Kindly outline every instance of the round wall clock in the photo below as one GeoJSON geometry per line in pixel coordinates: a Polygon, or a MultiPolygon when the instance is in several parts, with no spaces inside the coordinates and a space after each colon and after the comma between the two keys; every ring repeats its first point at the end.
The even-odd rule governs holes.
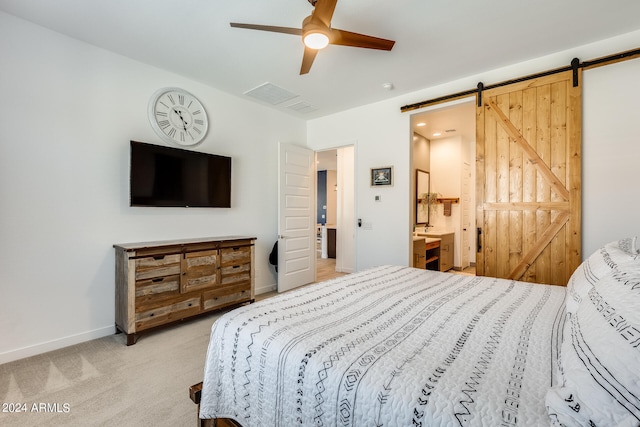
{"type": "Polygon", "coordinates": [[[196,145],[203,141],[208,129],[208,119],[207,114],[202,104],[194,95],[180,88],[164,88],[159,90],[151,97],[148,108],[148,114],[151,125],[154,130],[164,141],[183,146],[191,146],[196,145]]]}

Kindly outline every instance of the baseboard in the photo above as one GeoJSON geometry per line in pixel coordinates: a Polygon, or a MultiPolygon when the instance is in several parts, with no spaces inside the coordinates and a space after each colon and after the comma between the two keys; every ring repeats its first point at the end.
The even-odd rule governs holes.
{"type": "Polygon", "coordinates": [[[470,262],[470,263],[469,267],[462,268],[461,266],[455,266],[454,265],[453,270],[458,271],[462,271],[467,268],[471,268],[471,267],[475,268],[476,264],[475,262],[470,262]]]}
{"type": "Polygon", "coordinates": [[[0,364],[2,364],[56,350],[73,345],[114,334],[115,332],[115,325],[114,325],[55,340],[6,352],[0,354],[0,364]]]}
{"type": "Polygon", "coordinates": [[[273,292],[277,290],[277,286],[274,282],[274,284],[258,287],[255,288],[255,294],[258,295],[270,292],[273,292]]]}

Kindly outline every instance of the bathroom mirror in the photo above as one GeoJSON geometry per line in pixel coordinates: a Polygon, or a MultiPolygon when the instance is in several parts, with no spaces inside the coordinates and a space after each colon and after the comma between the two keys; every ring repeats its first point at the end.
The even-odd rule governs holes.
{"type": "Polygon", "coordinates": [[[429,223],[429,214],[430,208],[429,204],[430,182],[430,175],[427,171],[416,169],[416,211],[416,223],[428,225],[429,223]]]}

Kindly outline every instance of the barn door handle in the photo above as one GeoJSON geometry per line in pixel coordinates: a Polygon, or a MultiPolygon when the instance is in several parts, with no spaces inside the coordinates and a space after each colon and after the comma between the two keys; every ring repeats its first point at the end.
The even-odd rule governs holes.
{"type": "Polygon", "coordinates": [[[481,238],[482,232],[480,227],[478,227],[477,230],[477,237],[476,241],[477,247],[477,252],[480,252],[482,248],[481,242],[481,238]]]}

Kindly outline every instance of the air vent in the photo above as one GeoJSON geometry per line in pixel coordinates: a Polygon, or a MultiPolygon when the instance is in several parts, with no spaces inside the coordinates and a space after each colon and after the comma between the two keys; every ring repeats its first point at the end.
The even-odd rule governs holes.
{"type": "Polygon", "coordinates": [[[303,114],[311,112],[317,110],[317,108],[303,101],[301,101],[290,105],[286,108],[288,108],[303,114]]]}
{"type": "Polygon", "coordinates": [[[276,105],[297,97],[298,95],[293,93],[273,84],[267,82],[259,86],[244,93],[246,95],[271,104],[276,105]]]}

